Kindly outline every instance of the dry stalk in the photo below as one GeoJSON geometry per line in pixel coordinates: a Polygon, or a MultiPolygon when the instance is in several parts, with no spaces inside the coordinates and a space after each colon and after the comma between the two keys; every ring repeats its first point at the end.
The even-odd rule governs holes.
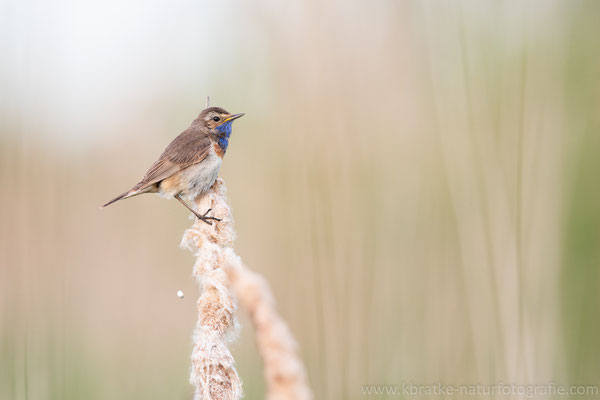
{"type": "Polygon", "coordinates": [[[218,179],[209,192],[196,201],[197,210],[203,213],[211,207],[211,215],[222,220],[212,226],[198,220],[184,235],[181,245],[195,251],[197,259],[194,268],[194,274],[200,285],[202,293],[198,302],[198,321],[195,332],[192,359],[191,382],[195,389],[195,400],[228,400],[239,399],[242,394],[241,382],[234,366],[234,361],[226,344],[228,340],[234,338],[237,331],[235,300],[230,291],[230,284],[245,308],[249,311],[255,328],[258,347],[264,362],[268,400],[312,400],[312,394],[308,386],[304,366],[297,353],[297,344],[286,324],[277,313],[274,300],[266,281],[258,274],[248,269],[234,251],[232,247],[235,235],[231,213],[225,196],[226,190],[223,180],[218,179]]]}
{"type": "Polygon", "coordinates": [[[226,251],[227,257],[227,270],[234,290],[241,303],[250,313],[256,332],[256,338],[258,347],[264,362],[264,373],[267,386],[267,400],[307,400],[312,399],[312,393],[308,385],[304,366],[298,354],[298,346],[286,323],[277,313],[273,296],[265,279],[257,273],[247,268],[231,248],[226,251]]]}
{"type": "Polygon", "coordinates": [[[201,294],[197,303],[198,319],[193,338],[192,364],[190,380],[195,389],[194,400],[236,400],[242,397],[241,381],[234,366],[234,360],[226,344],[235,338],[237,330],[235,299],[230,292],[228,278],[224,269],[225,249],[233,244],[234,234],[230,211],[225,199],[225,187],[222,181],[218,180],[207,194],[196,200],[197,209],[205,211],[211,208],[211,215],[222,219],[220,223],[209,225],[199,220],[183,234],[181,245],[195,252],[197,258],[193,273],[200,286],[201,294]]]}

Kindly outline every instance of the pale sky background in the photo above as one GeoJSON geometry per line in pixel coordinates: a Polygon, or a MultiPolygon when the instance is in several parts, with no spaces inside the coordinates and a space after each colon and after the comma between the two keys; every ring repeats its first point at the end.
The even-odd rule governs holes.
{"type": "MultiPolygon", "coordinates": [[[[44,130],[32,126],[31,135],[47,135],[58,142],[88,145],[119,134],[128,121],[137,119],[136,115],[147,113],[150,121],[162,118],[156,114],[162,112],[151,105],[158,97],[172,102],[175,109],[186,103],[196,104],[198,111],[204,107],[205,97],[214,86],[227,87],[227,77],[237,72],[228,67],[244,58],[244,68],[252,71],[253,78],[246,87],[236,88],[238,97],[249,91],[265,69],[260,41],[247,19],[240,19],[235,10],[242,6],[234,2],[158,1],[129,1],[111,0],[99,2],[64,1],[54,2],[28,0],[2,2],[0,17],[0,50],[3,60],[0,64],[1,111],[26,126],[29,112],[44,122],[44,130]],[[251,41],[255,57],[245,57],[243,50],[245,42],[251,41]]],[[[263,90],[252,94],[257,97],[266,95],[263,90]]]]}

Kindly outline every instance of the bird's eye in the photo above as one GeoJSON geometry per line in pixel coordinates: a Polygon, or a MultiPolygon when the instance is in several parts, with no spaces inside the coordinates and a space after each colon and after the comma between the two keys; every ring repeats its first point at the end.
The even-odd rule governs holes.
{"type": "Polygon", "coordinates": [[[214,120],[212,121],[218,122],[220,121],[220,117],[216,116],[215,115],[212,119],[214,120]]]}

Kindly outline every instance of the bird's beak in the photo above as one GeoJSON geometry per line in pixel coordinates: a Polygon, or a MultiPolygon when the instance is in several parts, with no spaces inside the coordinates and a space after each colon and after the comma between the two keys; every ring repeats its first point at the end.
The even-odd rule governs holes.
{"type": "Polygon", "coordinates": [[[245,115],[244,113],[237,113],[239,114],[235,114],[231,115],[222,122],[225,122],[232,121],[241,117],[245,115]]]}

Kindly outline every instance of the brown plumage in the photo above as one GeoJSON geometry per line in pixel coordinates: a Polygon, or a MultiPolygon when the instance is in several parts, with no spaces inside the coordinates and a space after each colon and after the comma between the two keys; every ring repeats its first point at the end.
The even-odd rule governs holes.
{"type": "Polygon", "coordinates": [[[231,122],[245,114],[231,114],[219,107],[211,107],[202,111],[189,127],[172,141],[166,148],[159,158],[150,168],[141,181],[128,190],[103,205],[102,208],[107,206],[117,201],[145,193],[158,193],[168,197],[174,196],[197,216],[205,221],[212,218],[197,214],[182,200],[181,196],[192,199],[208,190],[216,178],[224,155],[227,148],[229,137],[231,133],[231,122]]]}

